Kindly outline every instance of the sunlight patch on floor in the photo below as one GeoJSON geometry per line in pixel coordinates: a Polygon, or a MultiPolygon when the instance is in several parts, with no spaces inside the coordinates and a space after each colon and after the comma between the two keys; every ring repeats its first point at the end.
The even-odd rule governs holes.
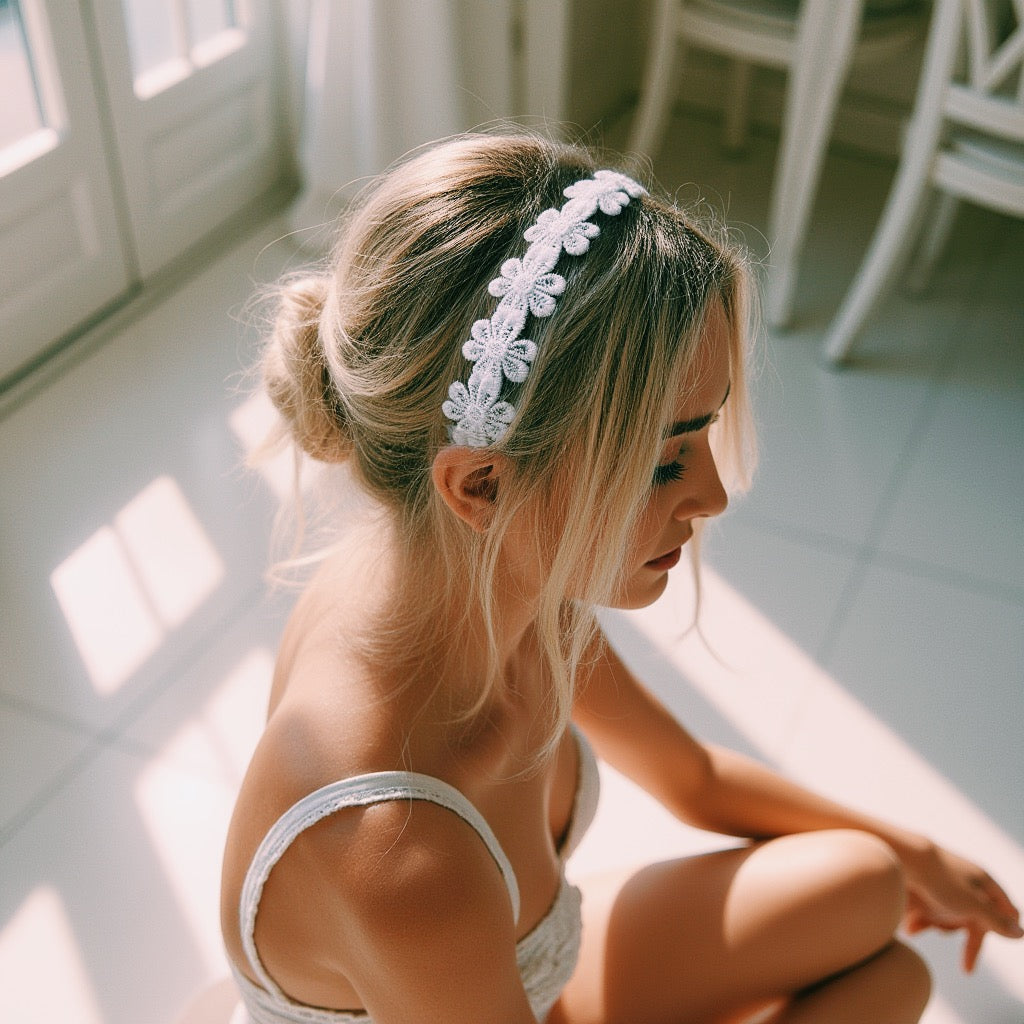
{"type": "Polygon", "coordinates": [[[94,534],[52,572],[51,583],[80,655],[96,690],[104,696],[115,692],[148,658],[161,644],[164,633],[138,580],[122,543],[112,527],[103,527],[94,534]]]}
{"type": "Polygon", "coordinates": [[[225,962],[218,917],[221,855],[234,800],[254,747],[261,732],[274,661],[271,651],[258,647],[245,655],[212,692],[198,712],[187,719],[145,766],[135,782],[134,793],[137,806],[177,904],[212,976],[224,972],[225,962]]]}
{"type": "Polygon", "coordinates": [[[226,568],[174,479],[162,475],[149,484],[116,515],[112,525],[101,527],[50,573],[50,582],[84,664],[97,691],[104,696],[116,691],[161,645],[169,631],[181,625],[222,582],[226,568]]]}
{"type": "Polygon", "coordinates": [[[0,931],[0,1020],[11,1022],[36,1021],[71,1022],[75,1024],[103,1024],[103,1017],[81,956],[76,938],[59,894],[52,886],[41,885],[30,892],[17,910],[0,931]]]}
{"type": "Polygon", "coordinates": [[[115,518],[115,528],[163,625],[172,629],[181,625],[224,579],[225,566],[187,502],[178,484],[171,478],[163,476],[155,480],[127,504],[115,518]]]}
{"type": "MultiPolygon", "coordinates": [[[[280,418],[266,394],[258,391],[236,408],[229,417],[229,426],[249,459],[259,452],[280,422],[280,418]]],[[[289,449],[264,457],[258,454],[254,460],[255,467],[279,500],[284,500],[292,496],[296,472],[295,457],[289,449]]]]}

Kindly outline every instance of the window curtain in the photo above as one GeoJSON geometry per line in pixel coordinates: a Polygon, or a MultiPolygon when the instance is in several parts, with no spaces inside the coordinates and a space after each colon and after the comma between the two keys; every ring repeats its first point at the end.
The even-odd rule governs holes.
{"type": "Polygon", "coordinates": [[[444,0],[312,0],[309,6],[306,35],[303,107],[298,147],[302,189],[289,217],[298,241],[310,249],[322,249],[330,242],[329,232],[324,229],[362,184],[407,152],[424,143],[468,128],[463,90],[460,86],[459,4],[444,0]]]}

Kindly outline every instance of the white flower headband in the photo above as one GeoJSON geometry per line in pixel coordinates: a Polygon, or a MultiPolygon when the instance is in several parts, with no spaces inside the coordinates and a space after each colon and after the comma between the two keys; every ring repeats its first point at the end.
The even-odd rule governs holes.
{"type": "Polygon", "coordinates": [[[518,383],[525,380],[537,351],[536,343],[521,336],[528,314],[541,318],[549,317],[556,309],[556,298],[565,291],[565,278],[552,272],[563,250],[576,257],[586,253],[601,229],[588,219],[598,210],[612,217],[646,190],[624,174],[600,169],[592,177],[578,181],[563,190],[568,200],[560,210],[552,208],[543,211],[522,237],[531,243],[522,259],[509,259],[502,264],[499,277],[489,283],[488,292],[501,300],[491,318],[478,320],[471,327],[471,337],[462,348],[464,356],[475,363],[467,384],[452,382],[442,409],[445,416],[454,422],[449,435],[455,444],[481,448],[500,441],[516,413],[514,405],[498,399],[505,380],[518,383]]]}

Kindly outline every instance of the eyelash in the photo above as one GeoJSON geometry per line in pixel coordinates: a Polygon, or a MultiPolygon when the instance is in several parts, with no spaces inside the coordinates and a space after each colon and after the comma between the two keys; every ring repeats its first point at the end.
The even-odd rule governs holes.
{"type": "Polygon", "coordinates": [[[672,482],[680,480],[683,476],[685,472],[685,465],[681,460],[683,452],[680,452],[680,456],[675,460],[669,463],[659,466],[655,469],[653,482],[655,487],[660,487],[672,482]]]}
{"type": "MultiPolygon", "coordinates": [[[[656,467],[653,482],[655,487],[660,487],[679,480],[683,477],[686,467],[682,460],[686,453],[687,449],[683,447],[674,461],[656,467]]],[[[709,427],[718,422],[720,415],[719,411],[709,423],[709,427]]]]}

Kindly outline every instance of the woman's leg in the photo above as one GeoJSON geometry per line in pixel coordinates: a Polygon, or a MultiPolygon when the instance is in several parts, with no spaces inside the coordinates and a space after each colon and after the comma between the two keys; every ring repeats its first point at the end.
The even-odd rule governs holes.
{"type": "Polygon", "coordinates": [[[931,983],[927,967],[915,952],[899,942],[894,942],[873,959],[795,999],[779,1019],[787,1024],[809,1024],[828,1021],[840,1024],[868,1021],[915,1024],[923,1012],[930,993],[931,983]]]}
{"type": "Polygon", "coordinates": [[[893,940],[904,906],[903,876],[896,856],[881,841],[857,831],[832,831],[785,837],[755,846],[655,865],[623,880],[584,886],[584,936],[579,968],[549,1020],[551,1024],[678,1024],[735,1021],[738,1014],[785,999],[778,1021],[839,1024],[914,1024],[923,1010],[929,991],[927,972],[917,955],[893,940]]]}

